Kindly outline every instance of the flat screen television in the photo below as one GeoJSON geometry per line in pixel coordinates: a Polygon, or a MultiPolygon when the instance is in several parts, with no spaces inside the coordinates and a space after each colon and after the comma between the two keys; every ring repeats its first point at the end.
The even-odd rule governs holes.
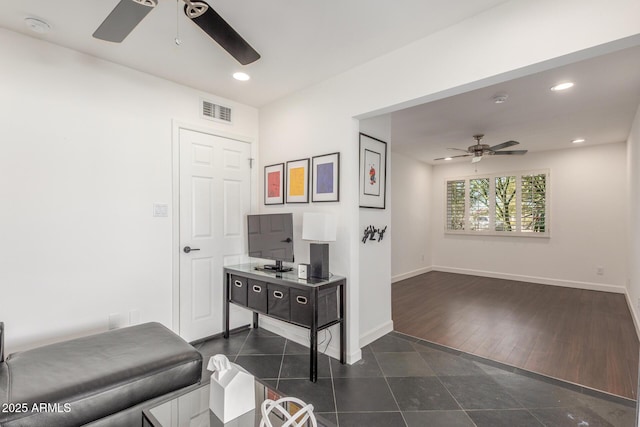
{"type": "Polygon", "coordinates": [[[292,268],[283,266],[282,262],[294,262],[293,231],[293,215],[290,213],[281,213],[279,214],[253,214],[247,216],[248,254],[250,257],[274,260],[276,264],[265,265],[264,269],[270,270],[278,272],[291,271],[292,268]]]}

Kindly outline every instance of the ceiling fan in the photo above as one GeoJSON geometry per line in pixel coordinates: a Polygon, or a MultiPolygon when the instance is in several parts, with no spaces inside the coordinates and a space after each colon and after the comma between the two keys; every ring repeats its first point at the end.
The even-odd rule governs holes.
{"type": "MultiPolygon", "coordinates": [[[[241,65],[247,65],[259,59],[260,55],[209,5],[203,1],[183,0],[185,4],[183,13],[238,61],[241,65]]],[[[121,43],[129,34],[147,15],[158,4],[158,0],[121,0],[93,34],[93,37],[107,41],[121,43]]]]}
{"type": "Polygon", "coordinates": [[[484,155],[522,155],[526,154],[528,150],[519,150],[497,151],[519,144],[519,142],[511,140],[492,146],[485,144],[481,144],[481,141],[484,136],[483,134],[477,134],[472,137],[477,141],[475,145],[470,146],[466,149],[449,148],[449,150],[464,151],[466,154],[433,159],[436,160],[442,160],[463,157],[472,157],[472,164],[480,161],[484,155]]]}

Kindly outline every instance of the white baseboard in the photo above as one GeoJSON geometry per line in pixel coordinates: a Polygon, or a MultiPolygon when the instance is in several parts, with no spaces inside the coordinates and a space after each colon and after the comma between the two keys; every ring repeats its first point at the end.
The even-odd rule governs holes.
{"type": "Polygon", "coordinates": [[[617,285],[575,281],[560,279],[512,274],[468,269],[464,269],[452,267],[438,266],[433,266],[431,271],[437,271],[454,273],[510,280],[528,282],[540,284],[558,286],[581,289],[608,292],[625,294],[627,289],[623,286],[617,285]]]}
{"type": "Polygon", "coordinates": [[[635,328],[637,336],[640,338],[640,325],[638,309],[632,301],[631,297],[628,292],[628,289],[625,288],[625,299],[629,308],[635,328]]]}
{"type": "Polygon", "coordinates": [[[411,278],[431,271],[434,269],[430,266],[426,267],[415,270],[405,273],[394,276],[392,276],[391,281],[391,283],[393,283],[411,278]]]}
{"type": "Polygon", "coordinates": [[[389,321],[363,334],[361,334],[359,342],[360,348],[362,348],[367,345],[380,338],[388,333],[393,331],[393,321],[389,319],[389,321]]]}

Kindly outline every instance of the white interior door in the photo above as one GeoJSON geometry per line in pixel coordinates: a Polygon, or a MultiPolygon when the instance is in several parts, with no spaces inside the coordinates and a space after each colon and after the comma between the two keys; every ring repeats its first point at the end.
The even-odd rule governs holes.
{"type": "Polygon", "coordinates": [[[229,262],[236,263],[245,253],[246,232],[245,219],[250,207],[250,144],[209,134],[183,129],[179,130],[180,247],[179,322],[180,336],[189,341],[222,332],[223,282],[222,266],[229,262]]]}

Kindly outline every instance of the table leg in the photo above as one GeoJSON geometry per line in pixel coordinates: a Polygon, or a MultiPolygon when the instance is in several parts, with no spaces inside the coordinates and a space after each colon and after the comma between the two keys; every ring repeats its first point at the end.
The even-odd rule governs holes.
{"type": "Polygon", "coordinates": [[[224,301],[223,304],[223,311],[224,325],[223,338],[229,338],[229,285],[230,279],[229,274],[225,274],[224,279],[223,290],[224,288],[223,297],[224,301]]]}
{"type": "Polygon", "coordinates": [[[346,338],[345,327],[346,323],[345,314],[345,287],[344,282],[340,285],[340,302],[339,306],[340,326],[340,363],[345,365],[346,361],[346,338]]]}
{"type": "Polygon", "coordinates": [[[258,319],[259,314],[257,312],[253,312],[253,328],[256,329],[258,328],[259,324],[259,317],[258,319]]]}
{"type": "Polygon", "coordinates": [[[312,312],[312,318],[310,336],[310,381],[317,382],[317,368],[318,346],[317,334],[318,334],[317,326],[318,326],[317,288],[310,293],[312,312]]]}

